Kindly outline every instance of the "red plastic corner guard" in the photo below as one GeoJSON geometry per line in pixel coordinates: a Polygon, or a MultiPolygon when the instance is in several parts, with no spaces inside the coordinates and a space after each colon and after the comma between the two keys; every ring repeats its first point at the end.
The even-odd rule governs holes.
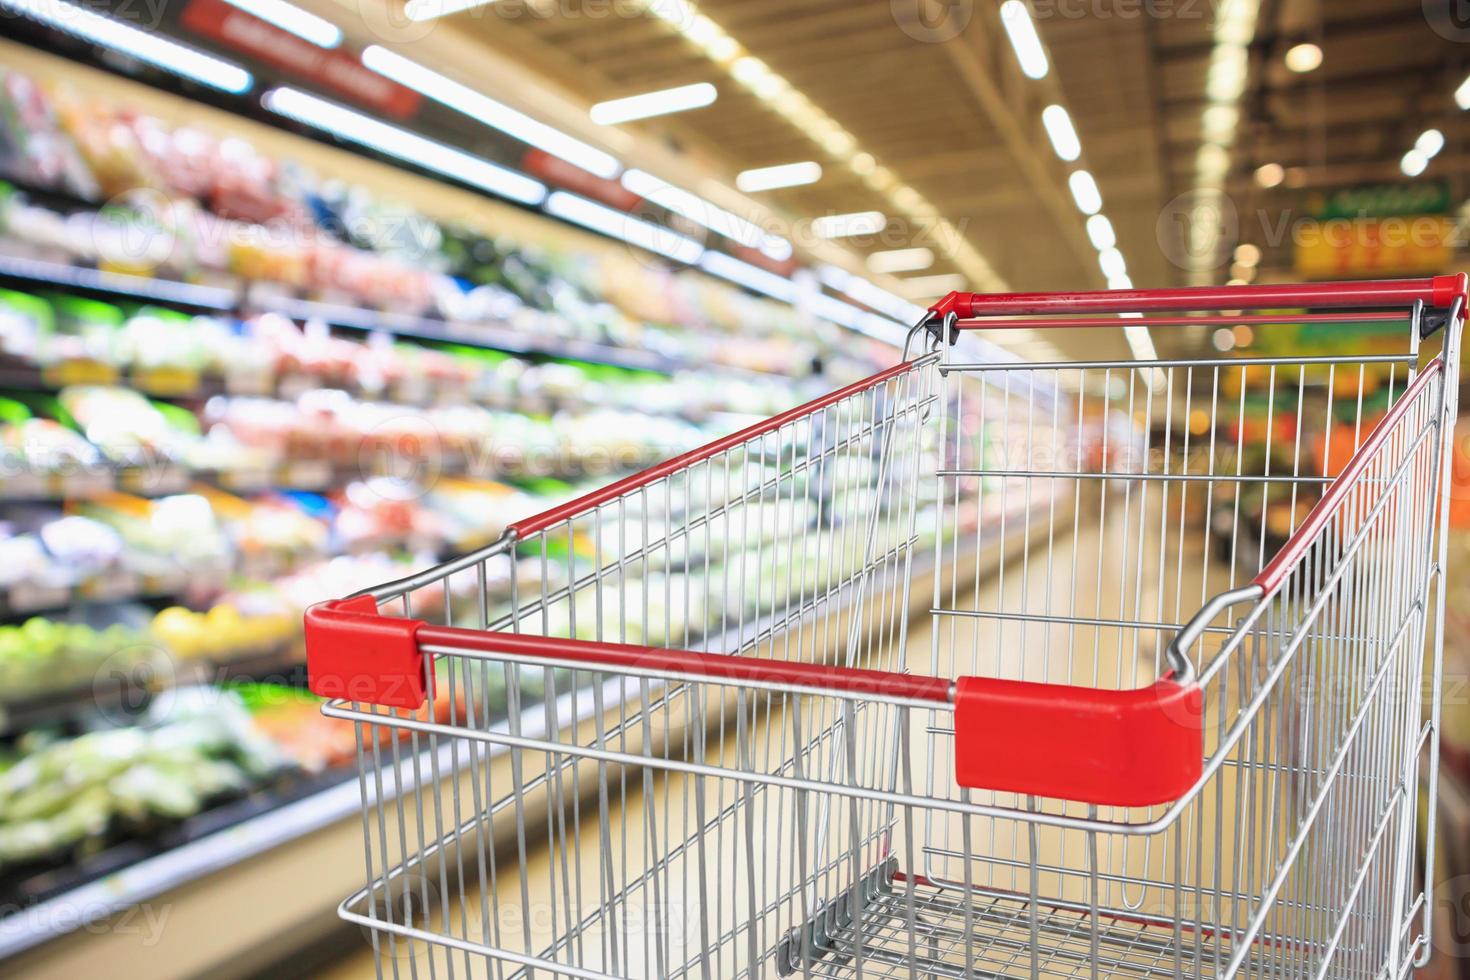
{"type": "Polygon", "coordinates": [[[425,661],[416,636],[423,621],[379,615],[375,599],[366,595],[314,605],[305,613],[305,636],[309,689],[318,696],[414,710],[426,702],[425,661]]]}
{"type": "Polygon", "coordinates": [[[1145,806],[1176,801],[1197,782],[1204,762],[1200,688],[1163,679],[1146,688],[1120,691],[962,676],[956,683],[954,720],[956,781],[964,787],[1028,794],[1104,805],[1145,806]]]}

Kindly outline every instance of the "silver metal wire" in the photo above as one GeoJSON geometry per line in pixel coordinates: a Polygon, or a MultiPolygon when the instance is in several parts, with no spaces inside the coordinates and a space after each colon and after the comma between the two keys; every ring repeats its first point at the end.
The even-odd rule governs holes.
{"type": "Polygon", "coordinates": [[[1455,407],[1460,319],[1453,315],[1437,351],[1420,350],[1418,311],[1404,311],[1404,349],[1351,356],[1028,364],[972,363],[954,346],[915,359],[901,372],[545,528],[373,591],[382,613],[501,633],[911,672],[949,679],[969,675],[1113,689],[1144,687],[1172,666],[1205,693],[1203,778],[1178,801],[1150,808],[1117,808],[957,787],[952,708],[915,697],[703,675],[662,663],[622,666],[434,643],[425,652],[437,698],[416,712],[334,700],[324,710],[357,723],[367,880],[341,911],[370,935],[381,976],[774,977],[1399,977],[1429,949],[1418,776],[1436,753],[1442,612],[1443,463],[1455,407]],[[1280,578],[1262,583],[1262,568],[1305,525],[1280,578]]]}

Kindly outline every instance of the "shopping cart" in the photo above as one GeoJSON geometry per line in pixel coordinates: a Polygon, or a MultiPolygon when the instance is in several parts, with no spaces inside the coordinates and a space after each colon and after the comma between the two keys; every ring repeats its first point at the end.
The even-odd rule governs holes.
{"type": "Polygon", "coordinates": [[[1402,977],[1429,958],[1448,468],[1467,277],[1388,282],[946,297],[912,333],[902,364],[517,524],[492,548],[307,613],[310,686],[357,729],[366,885],[340,907],[371,938],[381,972],[419,976],[1402,977]],[[1082,329],[1114,344],[1123,331],[1290,334],[1298,345],[1348,337],[1360,352],[1202,359],[1023,362],[973,354],[966,331],[1082,329]]]}

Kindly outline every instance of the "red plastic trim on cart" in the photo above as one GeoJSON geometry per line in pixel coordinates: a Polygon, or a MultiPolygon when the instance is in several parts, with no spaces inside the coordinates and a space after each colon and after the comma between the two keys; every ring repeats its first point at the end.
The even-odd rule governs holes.
{"type": "Polygon", "coordinates": [[[1166,679],[1139,690],[1115,691],[970,677],[952,683],[944,678],[801,662],[789,662],[625,644],[480,631],[380,616],[369,596],[315,607],[308,614],[307,642],[311,689],[319,695],[405,708],[420,708],[427,695],[423,685],[425,646],[512,655],[521,663],[552,661],[579,663],[591,670],[643,670],[727,681],[791,686],[837,696],[861,694],[954,706],[956,781],[960,786],[1023,793],[1108,805],[1147,805],[1177,799],[1196,782],[1203,762],[1199,689],[1166,679]]]}
{"type": "Polygon", "coordinates": [[[890,368],[719,439],[553,508],[509,525],[508,530],[521,538],[575,517],[631,491],[645,486],[673,473],[726,451],[865,390],[875,387],[912,369],[914,365],[911,361],[897,364],[890,368]]]}
{"type": "Polygon", "coordinates": [[[1374,455],[1390,436],[1392,430],[1408,411],[1417,395],[1443,372],[1443,361],[1438,358],[1429,362],[1425,368],[1404,391],[1355,452],[1293,534],[1252,581],[1268,595],[1284,582],[1331,519],[1340,501],[1355,489],[1358,479],[1370,463],[1374,455]]]}
{"type": "Polygon", "coordinates": [[[1199,780],[1203,766],[1202,695],[1199,687],[1162,679],[1148,687],[1123,691],[964,676],[957,681],[954,713],[956,780],[962,786],[1116,806],[1145,806],[1178,800],[1199,780]]]}
{"type": "Polygon", "coordinates": [[[983,327],[987,324],[965,324],[966,319],[1015,315],[1110,313],[1239,309],[1408,307],[1420,300],[1435,308],[1447,308],[1456,297],[1466,295],[1468,278],[1464,272],[1430,278],[1333,283],[1196,287],[1150,290],[1137,289],[1034,293],[987,294],[952,292],[929,309],[935,315],[957,314],[961,327],[983,327]]]}
{"type": "Polygon", "coordinates": [[[365,595],[311,606],[304,616],[309,689],[318,696],[413,710],[422,706],[427,698],[425,656],[416,635],[425,624],[419,620],[382,616],[373,597],[365,595]]]}
{"type": "Polygon", "coordinates": [[[539,659],[569,661],[587,665],[588,669],[620,668],[682,674],[740,682],[796,686],[820,692],[877,694],[944,705],[949,704],[951,683],[943,678],[798,661],[784,661],[597,641],[551,638],[521,634],[479,631],[425,624],[418,632],[419,644],[516,655],[519,662],[529,663],[539,659]]]}

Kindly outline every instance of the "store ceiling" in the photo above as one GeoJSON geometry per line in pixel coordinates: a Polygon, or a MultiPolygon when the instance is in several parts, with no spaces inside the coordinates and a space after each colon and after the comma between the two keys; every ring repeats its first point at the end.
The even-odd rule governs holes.
{"type": "MultiPolygon", "coordinates": [[[[1001,29],[994,0],[953,3],[925,0],[702,0],[697,8],[849,130],[862,146],[956,222],[1005,283],[1020,290],[1099,286],[1104,282],[1065,184],[1067,169],[1052,153],[1038,120],[1040,108],[1058,96],[1071,113],[1136,284],[1158,286],[1186,280],[1172,241],[1160,247],[1160,214],[1169,237],[1170,202],[1193,186],[1217,0],[1042,0],[1031,5],[1054,70],[1043,84],[1022,77],[1001,29]],[[906,32],[899,22],[904,12],[927,4],[928,26],[906,32]],[[944,33],[969,11],[964,28],[942,44],[916,40],[913,34],[944,33]]],[[[1293,204],[1307,188],[1401,179],[1398,160],[1424,127],[1438,124],[1449,136],[1458,122],[1451,94],[1464,75],[1467,48],[1428,29],[1421,0],[1262,0],[1250,52],[1250,69],[1227,187],[1237,202],[1276,209],[1293,204]],[[1286,48],[1308,38],[1323,45],[1324,65],[1308,75],[1292,75],[1281,62],[1286,48]],[[1288,167],[1289,180],[1271,193],[1255,187],[1249,175],[1266,161],[1288,167]]],[[[730,171],[803,159],[823,161],[827,173],[819,183],[760,195],[797,217],[891,207],[854,175],[665,24],[629,3],[513,0],[454,16],[450,22],[479,41],[511,54],[593,101],[699,81],[715,81],[721,96],[712,107],[628,126],[719,159],[730,171]]],[[[849,240],[860,252],[923,241],[926,229],[895,221],[881,238],[849,240]]],[[[1433,174],[1462,180],[1467,160],[1452,137],[1433,174]]],[[[925,275],[961,271],[942,257],[925,275]]],[[[1271,271],[1284,256],[1267,254],[1271,271]]]]}
{"type": "MultiPolygon", "coordinates": [[[[906,220],[894,201],[738,81],[720,64],[635,0],[503,0],[444,18],[455,39],[516,63],[584,104],[695,82],[715,82],[720,98],[710,107],[621,125],[617,129],[698,164],[695,169],[729,188],[737,171],[801,160],[819,160],[825,175],[815,184],[751,195],[791,221],[793,238],[811,237],[805,222],[822,215],[878,210],[891,217],[883,234],[839,240],[856,254],[926,244],[938,255],[932,267],[899,278],[960,274],[977,288],[1030,290],[1102,287],[1106,281],[1067,184],[1069,171],[1082,166],[1094,174],[1133,282],[1144,287],[1184,284],[1193,278],[1180,235],[1195,186],[1207,82],[1222,7],[1255,0],[1031,0],[1034,22],[1050,57],[1050,72],[1039,82],[1023,75],[1001,25],[998,0],[700,0],[693,6],[850,133],[859,145],[957,228],[982,261],[967,264],[931,220],[906,220]],[[1070,110],[1084,150],[1076,165],[1058,160],[1040,122],[1041,109],[1055,101],[1070,110]]],[[[1429,28],[1423,0],[1259,0],[1224,188],[1240,215],[1238,241],[1263,247],[1258,279],[1291,279],[1291,241],[1280,234],[1283,211],[1305,213],[1313,191],[1366,183],[1407,183],[1398,162],[1420,131],[1438,126],[1449,142],[1423,179],[1447,179],[1454,202],[1464,200],[1467,156],[1453,92],[1470,67],[1470,47],[1429,28]],[[1306,39],[1321,45],[1325,60],[1310,74],[1294,74],[1283,65],[1286,49],[1306,39]],[[1263,163],[1280,163],[1287,179],[1268,191],[1251,178],[1263,163]]],[[[1126,355],[1127,350],[1088,332],[1060,341],[1061,350],[1126,355]]],[[[1160,355],[1199,350],[1205,337],[1154,333],[1160,355]]],[[[1222,282],[1231,276],[1227,247],[1195,280],[1222,282]]],[[[916,288],[910,298],[923,303],[931,296],[916,288]]]]}

